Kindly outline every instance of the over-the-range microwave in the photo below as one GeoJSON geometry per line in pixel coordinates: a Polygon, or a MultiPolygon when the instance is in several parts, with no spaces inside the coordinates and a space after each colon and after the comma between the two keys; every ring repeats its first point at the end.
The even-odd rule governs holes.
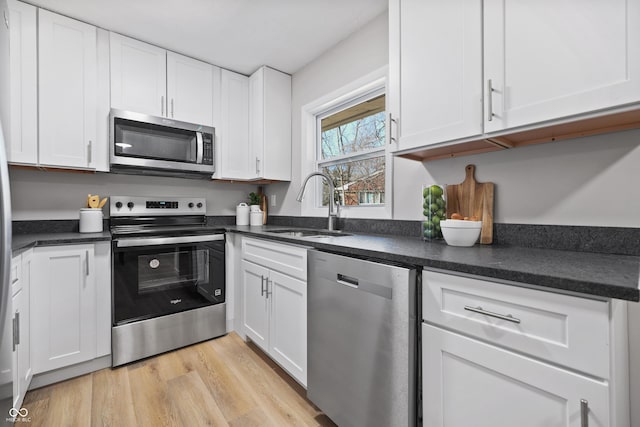
{"type": "Polygon", "coordinates": [[[151,116],[112,108],[109,119],[110,127],[110,171],[122,173],[176,176],[195,178],[210,178],[215,171],[214,152],[215,129],[211,127],[178,121],[168,118],[151,116]]]}

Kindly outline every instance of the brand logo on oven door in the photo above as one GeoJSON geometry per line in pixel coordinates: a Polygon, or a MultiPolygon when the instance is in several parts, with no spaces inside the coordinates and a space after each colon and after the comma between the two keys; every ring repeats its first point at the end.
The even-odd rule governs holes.
{"type": "Polygon", "coordinates": [[[182,300],[180,299],[173,299],[175,300],[170,300],[170,303],[176,305],[174,304],[178,304],[182,302],[182,300]]]}

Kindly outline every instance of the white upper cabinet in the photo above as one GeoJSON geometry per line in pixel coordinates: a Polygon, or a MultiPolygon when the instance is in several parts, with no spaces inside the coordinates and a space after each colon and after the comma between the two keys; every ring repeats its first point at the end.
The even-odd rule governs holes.
{"type": "Polygon", "coordinates": [[[164,116],[166,112],[166,50],[132,39],[111,32],[110,36],[111,80],[111,106],[114,108],[157,116],[164,116]]]}
{"type": "Polygon", "coordinates": [[[54,166],[78,168],[95,168],[93,152],[96,139],[97,77],[97,56],[96,27],[40,9],[38,26],[39,92],[39,163],[45,166],[54,166]]]}
{"type": "Polygon", "coordinates": [[[171,52],[167,52],[167,84],[168,116],[177,120],[209,125],[213,124],[213,84],[214,66],[188,57],[171,52]]]}
{"type": "Polygon", "coordinates": [[[249,127],[252,153],[251,158],[255,160],[256,165],[255,178],[287,181],[291,179],[291,76],[268,67],[263,66],[249,78],[249,127]]]}
{"type": "Polygon", "coordinates": [[[172,118],[177,120],[211,126],[213,122],[213,92],[214,66],[197,60],[180,55],[152,45],[111,32],[110,44],[111,54],[111,106],[114,108],[157,116],[172,118]]]}
{"type": "Polygon", "coordinates": [[[640,2],[625,0],[598,1],[585,3],[578,0],[525,2],[513,0],[391,0],[389,8],[390,32],[389,98],[391,150],[410,158],[423,159],[447,157],[454,154],[480,152],[573,137],[585,132],[601,133],[616,127],[627,128],[637,125],[637,114],[630,118],[620,113],[639,108],[640,96],[640,2]],[[603,125],[601,120],[588,120],[608,115],[608,122],[603,125]],[[565,124],[570,122],[578,122],[572,127],[565,124]]]}
{"type": "Polygon", "coordinates": [[[399,98],[390,101],[392,117],[391,132],[397,143],[397,149],[405,149],[482,134],[482,0],[457,0],[444,2],[436,0],[393,0],[394,13],[400,12],[398,34],[400,45],[390,43],[390,60],[400,61],[397,78],[391,90],[393,97],[399,94],[399,98]]]}
{"type": "Polygon", "coordinates": [[[624,0],[593,1],[586,3],[579,0],[525,2],[512,0],[484,0],[484,82],[487,90],[491,81],[492,92],[486,94],[485,132],[512,128],[640,101],[640,2],[624,0]]]}
{"type": "Polygon", "coordinates": [[[215,177],[222,179],[234,179],[247,180],[255,177],[257,173],[257,162],[251,159],[251,150],[249,138],[249,78],[243,75],[222,69],[221,77],[220,120],[216,127],[216,148],[217,156],[215,177]]]}
{"type": "Polygon", "coordinates": [[[12,163],[35,164],[38,160],[37,83],[37,23],[36,16],[37,10],[34,6],[13,0],[8,2],[10,13],[10,100],[11,105],[10,112],[11,116],[9,125],[10,133],[6,146],[8,161],[12,163]]]}

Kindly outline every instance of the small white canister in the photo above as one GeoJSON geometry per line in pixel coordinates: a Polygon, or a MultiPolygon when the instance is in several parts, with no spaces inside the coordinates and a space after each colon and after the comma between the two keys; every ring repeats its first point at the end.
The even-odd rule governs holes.
{"type": "Polygon", "coordinates": [[[250,214],[250,225],[253,226],[262,226],[263,224],[263,213],[260,209],[256,211],[251,211],[250,214]]]}
{"type": "Polygon", "coordinates": [[[236,208],[236,225],[249,225],[249,217],[250,207],[245,203],[240,203],[236,208]]]}
{"type": "Polygon", "coordinates": [[[102,209],[96,208],[81,208],[79,216],[79,233],[95,233],[103,231],[103,214],[102,209]]]}

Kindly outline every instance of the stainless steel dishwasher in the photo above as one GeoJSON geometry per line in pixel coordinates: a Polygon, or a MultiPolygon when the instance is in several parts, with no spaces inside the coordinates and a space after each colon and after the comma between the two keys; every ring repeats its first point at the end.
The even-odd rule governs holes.
{"type": "Polygon", "coordinates": [[[416,408],[417,372],[417,293],[416,270],[397,265],[392,265],[318,251],[310,250],[308,254],[308,398],[341,427],[393,427],[415,426],[417,422],[416,408]]]}

